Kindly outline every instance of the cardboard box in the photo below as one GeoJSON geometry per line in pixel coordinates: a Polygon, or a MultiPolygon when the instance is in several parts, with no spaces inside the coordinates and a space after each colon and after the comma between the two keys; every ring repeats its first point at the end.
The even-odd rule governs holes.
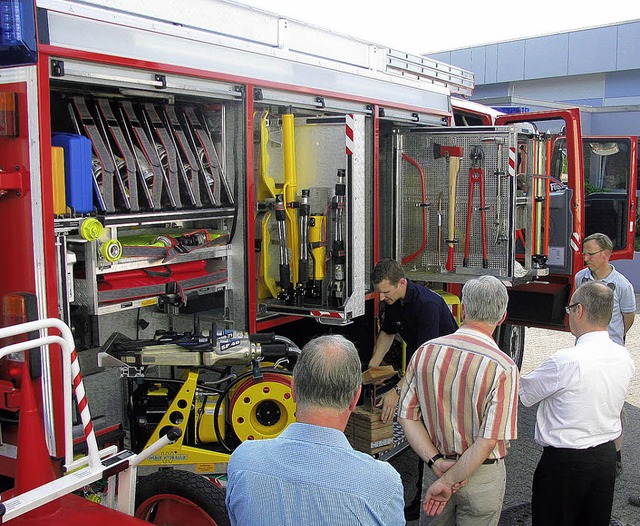
{"type": "Polygon", "coordinates": [[[393,422],[383,423],[381,419],[381,410],[375,407],[373,411],[357,406],[351,415],[345,431],[346,435],[354,449],[370,454],[378,454],[393,448],[393,422]]]}

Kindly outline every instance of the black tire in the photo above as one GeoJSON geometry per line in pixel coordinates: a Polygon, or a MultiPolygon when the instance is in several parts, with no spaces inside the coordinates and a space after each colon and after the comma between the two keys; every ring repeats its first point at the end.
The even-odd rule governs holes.
{"type": "Polygon", "coordinates": [[[162,514],[162,507],[167,506],[175,508],[183,508],[195,514],[207,515],[197,525],[195,520],[187,521],[190,526],[196,526],[200,524],[210,526],[231,526],[225,504],[225,491],[204,477],[191,472],[173,469],[159,471],[138,480],[136,498],[136,517],[154,524],[163,524],[167,526],[185,526],[185,521],[173,523],[157,515],[162,514]]]}
{"type": "Polygon", "coordinates": [[[497,329],[497,336],[496,340],[501,350],[506,354],[511,357],[519,369],[521,368],[524,355],[525,331],[525,327],[520,325],[502,324],[497,329]]]}

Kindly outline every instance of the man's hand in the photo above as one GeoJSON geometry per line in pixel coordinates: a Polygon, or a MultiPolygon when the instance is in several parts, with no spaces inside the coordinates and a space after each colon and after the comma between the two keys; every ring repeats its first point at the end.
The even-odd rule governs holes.
{"type": "Polygon", "coordinates": [[[456,462],[456,460],[451,460],[443,458],[444,459],[440,459],[435,463],[434,463],[432,467],[432,471],[436,474],[437,477],[442,477],[456,462]]]}
{"type": "Polygon", "coordinates": [[[399,396],[393,388],[392,388],[382,396],[380,401],[376,405],[376,407],[382,407],[381,420],[385,423],[393,420],[394,414],[398,404],[399,396]]]}
{"type": "Polygon", "coordinates": [[[423,509],[426,515],[431,516],[440,515],[444,509],[447,503],[455,491],[453,487],[444,482],[440,479],[438,479],[429,487],[426,493],[423,504],[423,509]]]}

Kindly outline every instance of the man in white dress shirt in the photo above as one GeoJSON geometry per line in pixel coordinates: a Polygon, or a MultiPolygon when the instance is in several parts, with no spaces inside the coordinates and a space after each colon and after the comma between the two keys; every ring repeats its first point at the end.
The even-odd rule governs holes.
{"type": "Polygon", "coordinates": [[[620,436],[622,429],[620,417],[630,382],[635,370],[633,362],[626,348],[612,341],[607,331],[613,308],[613,291],[604,284],[591,281],[579,287],[574,293],[567,308],[571,332],[577,339],[575,347],[559,350],[532,372],[520,378],[520,400],[527,407],[539,402],[534,438],[544,449],[533,478],[532,515],[532,526],[550,526],[576,524],[583,526],[609,526],[614,493],[616,458],[614,440],[620,436]]]}

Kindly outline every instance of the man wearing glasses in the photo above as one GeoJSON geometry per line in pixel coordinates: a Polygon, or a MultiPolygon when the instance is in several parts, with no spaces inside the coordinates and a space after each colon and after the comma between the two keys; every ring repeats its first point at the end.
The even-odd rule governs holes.
{"type": "Polygon", "coordinates": [[[621,413],[635,368],[632,360],[626,348],[612,341],[607,332],[614,302],[612,289],[599,282],[591,281],[579,287],[574,293],[566,310],[569,316],[570,330],[577,339],[574,347],[559,350],[529,374],[521,376],[519,393],[521,402],[528,407],[538,403],[535,432],[535,441],[543,447],[543,452],[534,474],[532,502],[532,526],[551,526],[573,524],[584,526],[609,526],[612,509],[616,471],[616,447],[614,442],[622,433],[621,413]]]}
{"type": "Polygon", "coordinates": [[[632,284],[608,262],[613,250],[613,243],[607,235],[600,233],[595,233],[584,238],[582,253],[586,267],[575,275],[576,288],[590,281],[599,281],[605,284],[614,291],[614,302],[612,318],[607,329],[612,340],[620,345],[624,345],[624,339],[634,320],[636,308],[635,294],[632,284]]]}

